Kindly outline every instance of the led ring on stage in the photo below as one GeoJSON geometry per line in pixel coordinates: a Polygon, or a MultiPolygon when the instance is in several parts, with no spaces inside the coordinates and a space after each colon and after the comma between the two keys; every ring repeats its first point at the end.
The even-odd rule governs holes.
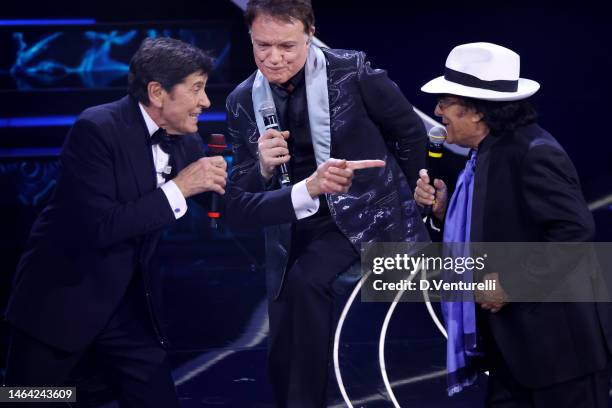
{"type": "MultiPolygon", "coordinates": [[[[362,277],[356,285],[346,303],[339,318],[334,337],[333,352],[333,356],[334,370],[338,386],[345,403],[348,408],[353,408],[353,405],[347,392],[343,381],[339,363],[339,345],[343,327],[345,321],[348,313],[356,297],[364,283],[372,273],[369,272],[362,277]]],[[[393,392],[388,378],[384,356],[385,348],[386,334],[389,323],[399,300],[405,291],[400,291],[391,304],[384,320],[379,339],[379,365],[384,384],[391,401],[395,407],[399,408],[400,406],[393,392]]],[[[442,335],[447,339],[447,334],[440,320],[436,314],[431,304],[427,291],[422,291],[427,310],[434,323],[442,335]]],[[[426,270],[421,269],[421,278],[425,279],[426,270]]],[[[416,274],[410,276],[411,281],[416,274]]]]}

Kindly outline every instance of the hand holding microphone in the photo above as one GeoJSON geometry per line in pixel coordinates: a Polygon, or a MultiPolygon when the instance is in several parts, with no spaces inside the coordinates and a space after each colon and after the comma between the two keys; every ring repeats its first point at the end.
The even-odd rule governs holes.
{"type": "Polygon", "coordinates": [[[265,101],[259,106],[259,111],[263,119],[266,131],[258,140],[258,144],[261,174],[267,181],[271,178],[277,166],[279,167],[281,185],[286,186],[291,183],[288,170],[287,163],[290,159],[288,147],[286,140],[289,136],[289,131],[281,132],[274,103],[271,101],[265,101]]]}
{"type": "Polygon", "coordinates": [[[222,155],[213,157],[204,157],[192,163],[179,172],[179,173],[173,180],[185,198],[208,191],[212,191],[224,195],[227,176],[227,164],[222,155]]]}
{"type": "Polygon", "coordinates": [[[442,221],[445,216],[446,209],[448,202],[448,190],[444,182],[440,179],[434,179],[433,186],[429,183],[431,182],[427,169],[421,169],[419,172],[419,178],[415,189],[414,196],[415,201],[419,204],[426,207],[431,207],[430,214],[442,221]]]}
{"type": "Polygon", "coordinates": [[[428,148],[427,169],[421,169],[419,173],[419,178],[415,189],[414,196],[416,202],[424,207],[423,215],[427,218],[432,214],[441,221],[444,218],[448,199],[448,194],[446,186],[444,182],[438,178],[440,171],[440,163],[443,156],[443,145],[447,137],[447,133],[445,128],[441,126],[434,126],[429,130],[428,135],[429,141],[428,148]]]}
{"type": "Polygon", "coordinates": [[[277,167],[284,164],[286,167],[286,163],[289,162],[290,158],[288,147],[286,140],[289,136],[289,132],[287,131],[282,132],[274,129],[268,129],[258,140],[258,145],[260,168],[261,175],[268,181],[274,174],[277,167]]]}
{"type": "Polygon", "coordinates": [[[173,180],[185,198],[208,191],[212,192],[208,214],[210,221],[211,227],[218,228],[218,219],[221,218],[221,200],[220,195],[225,194],[225,188],[227,180],[227,163],[223,156],[227,147],[223,134],[211,134],[208,146],[208,153],[207,157],[203,157],[184,168],[173,180]]]}

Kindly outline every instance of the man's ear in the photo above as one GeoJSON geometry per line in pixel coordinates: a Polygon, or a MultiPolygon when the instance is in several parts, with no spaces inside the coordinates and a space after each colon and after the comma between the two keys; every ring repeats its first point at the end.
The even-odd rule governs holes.
{"type": "Polygon", "coordinates": [[[315,26],[311,26],[311,27],[308,34],[308,41],[309,43],[312,42],[312,39],[315,33],[315,26]]]}
{"type": "Polygon", "coordinates": [[[148,97],[151,105],[157,108],[161,108],[163,104],[163,95],[165,91],[160,83],[155,81],[152,81],[147,84],[148,97]]]}

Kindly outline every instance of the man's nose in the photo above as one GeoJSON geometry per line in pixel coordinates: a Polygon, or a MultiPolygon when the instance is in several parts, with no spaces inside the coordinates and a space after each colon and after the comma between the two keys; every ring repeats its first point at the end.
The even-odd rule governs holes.
{"type": "Polygon", "coordinates": [[[275,64],[279,64],[282,60],[283,59],[282,52],[275,47],[271,47],[270,54],[268,59],[270,63],[275,64]]]}
{"type": "Polygon", "coordinates": [[[202,94],[198,102],[199,104],[200,107],[201,105],[204,109],[208,109],[211,105],[211,103],[206,93],[207,92],[202,92],[202,94]]]}
{"type": "Polygon", "coordinates": [[[439,104],[436,104],[435,111],[434,109],[434,114],[439,117],[443,116],[442,115],[442,111],[439,104]]]}

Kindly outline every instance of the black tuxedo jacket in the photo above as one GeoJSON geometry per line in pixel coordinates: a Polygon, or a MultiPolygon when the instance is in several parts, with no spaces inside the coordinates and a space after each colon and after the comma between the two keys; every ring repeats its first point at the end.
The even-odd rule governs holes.
{"type": "MultiPolygon", "coordinates": [[[[156,245],[161,229],[175,223],[175,217],[166,197],[157,184],[148,132],[138,104],[133,98],[127,96],[117,101],[88,109],[81,114],[68,134],[59,159],[60,169],[55,190],[49,203],[35,222],[24,253],[19,263],[6,317],[15,326],[47,344],[69,351],[75,351],[84,348],[106,324],[122,298],[135,271],[139,269],[146,273],[147,263],[156,245]]],[[[190,163],[203,155],[202,143],[198,134],[180,136],[177,155],[182,163],[190,163]]]]}
{"type": "MultiPolygon", "coordinates": [[[[502,136],[488,135],[479,146],[475,172],[471,235],[471,242],[574,242],[591,241],[594,236],[594,222],[583,197],[576,171],[565,151],[549,133],[534,123],[518,129],[512,134],[502,136]]],[[[608,304],[578,303],[509,303],[497,313],[480,312],[483,331],[489,334],[516,379],[527,387],[541,387],[573,378],[605,368],[612,337],[608,304]]],[[[555,279],[559,277],[547,275],[542,276],[518,274],[515,269],[505,264],[506,270],[499,271],[501,285],[510,291],[518,286],[541,285],[541,279],[555,279]]]]}

